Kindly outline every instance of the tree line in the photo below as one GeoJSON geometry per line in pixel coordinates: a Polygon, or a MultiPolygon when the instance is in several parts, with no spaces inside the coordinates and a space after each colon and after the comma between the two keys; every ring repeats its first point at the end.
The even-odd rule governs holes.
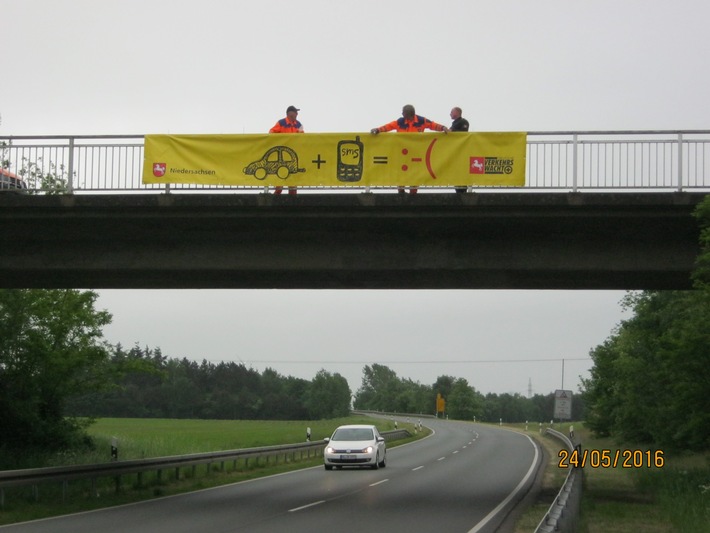
{"type": "Polygon", "coordinates": [[[588,426],[601,436],[616,436],[627,442],[649,443],[667,450],[710,450],[710,307],[710,290],[695,291],[645,292],[628,294],[624,304],[633,309],[633,317],[623,322],[614,334],[590,352],[594,362],[590,378],[584,382],[589,406],[586,419],[588,426]]]}
{"type": "MultiPolygon", "coordinates": [[[[425,385],[405,378],[401,378],[387,366],[376,364],[364,367],[361,387],[355,394],[354,409],[417,414],[435,414],[437,394],[441,394],[445,401],[445,411],[437,415],[460,420],[472,420],[495,423],[545,422],[553,419],[554,407],[554,393],[529,397],[516,393],[489,393],[484,395],[471,386],[465,378],[444,375],[437,378],[433,385],[425,385]]],[[[572,404],[574,419],[579,420],[584,416],[584,396],[576,396],[572,404]]]]}
{"type": "MultiPolygon", "coordinates": [[[[203,360],[201,364],[184,358],[180,360],[165,357],[159,349],[134,347],[126,352],[119,344],[106,364],[115,381],[104,389],[69,399],[66,414],[77,417],[117,417],[273,420],[313,420],[347,416],[351,408],[351,390],[346,380],[339,374],[320,370],[312,380],[284,376],[270,368],[260,372],[241,363],[227,362],[214,363],[203,360]]],[[[518,422],[550,420],[553,412],[554,394],[527,398],[517,394],[494,394],[482,395],[461,378],[441,375],[432,386],[399,377],[385,365],[364,366],[361,388],[355,394],[353,405],[354,409],[434,415],[436,395],[441,394],[447,401],[446,411],[440,415],[465,420],[518,422]]],[[[581,417],[582,402],[576,400],[577,415],[581,417]]]]}
{"type": "Polygon", "coordinates": [[[301,420],[345,417],[350,411],[351,392],[345,377],[320,370],[311,381],[282,375],[270,368],[261,373],[240,363],[228,362],[213,363],[205,360],[200,363],[185,358],[181,360],[166,358],[159,349],[134,347],[127,351],[117,345],[107,362],[108,369],[116,380],[103,390],[73,398],[68,403],[68,415],[87,417],[190,418],[203,419],[284,420],[301,420]]]}

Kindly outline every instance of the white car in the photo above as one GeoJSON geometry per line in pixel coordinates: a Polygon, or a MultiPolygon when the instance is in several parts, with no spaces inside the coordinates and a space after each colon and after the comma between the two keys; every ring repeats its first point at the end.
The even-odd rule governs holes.
{"type": "Polygon", "coordinates": [[[368,467],[375,469],[386,466],[386,447],[385,440],[374,425],[345,425],[337,428],[330,438],[326,438],[327,445],[324,450],[324,465],[326,470],[331,470],[334,466],[339,469],[345,466],[368,467]]]}

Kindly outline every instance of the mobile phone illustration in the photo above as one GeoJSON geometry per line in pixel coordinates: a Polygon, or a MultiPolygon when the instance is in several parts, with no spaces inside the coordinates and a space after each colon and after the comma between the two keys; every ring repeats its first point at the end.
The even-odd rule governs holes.
{"type": "Polygon", "coordinates": [[[363,157],[364,147],[362,142],[360,142],[360,137],[357,135],[355,140],[345,140],[339,141],[337,148],[338,152],[337,177],[339,181],[348,182],[356,182],[362,180],[363,164],[363,157]]]}

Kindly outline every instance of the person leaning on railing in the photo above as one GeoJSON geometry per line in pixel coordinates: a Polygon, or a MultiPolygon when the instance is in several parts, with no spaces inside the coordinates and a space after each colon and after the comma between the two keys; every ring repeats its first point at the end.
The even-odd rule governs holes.
{"type": "MultiPolygon", "coordinates": [[[[413,105],[405,105],[402,110],[402,117],[377,128],[373,128],[371,131],[372,134],[378,134],[381,132],[395,131],[400,132],[422,132],[427,129],[437,131],[449,132],[449,128],[416,114],[415,109],[413,105]]],[[[398,192],[403,195],[405,191],[404,186],[398,186],[398,192]]],[[[410,187],[410,194],[417,194],[417,187],[410,187]]]]}

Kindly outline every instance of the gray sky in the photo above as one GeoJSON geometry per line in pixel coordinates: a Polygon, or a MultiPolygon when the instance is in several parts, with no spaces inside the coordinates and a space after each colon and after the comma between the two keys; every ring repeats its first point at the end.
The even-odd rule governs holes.
{"type": "MultiPolygon", "coordinates": [[[[0,85],[1,135],[192,133],[265,133],[292,104],[301,108],[300,118],[307,132],[361,132],[398,118],[403,104],[415,104],[418,113],[448,125],[450,107],[461,106],[474,131],[510,131],[707,129],[710,125],[708,53],[710,1],[651,2],[647,0],[441,0],[362,0],[358,3],[329,0],[262,0],[255,2],[208,0],[0,0],[3,81],[0,85]]],[[[213,360],[240,360],[260,370],[269,365],[282,373],[310,379],[320,367],[347,377],[354,391],[360,385],[362,365],[382,361],[403,377],[430,384],[441,374],[461,376],[482,392],[527,392],[529,378],[534,392],[547,393],[561,386],[561,358],[567,358],[564,387],[577,390],[577,375],[586,374],[590,361],[577,361],[609,335],[623,317],[619,304],[623,292],[512,291],[102,291],[99,305],[114,313],[114,324],[105,330],[109,341],[160,347],[167,356],[213,360]],[[554,362],[451,363],[447,361],[513,361],[559,359],[554,362]],[[314,363],[288,364],[289,359],[314,363]]]]}
{"type": "Polygon", "coordinates": [[[589,350],[605,340],[623,317],[619,302],[625,293],[618,291],[398,291],[170,290],[140,291],[100,290],[99,307],[113,312],[114,321],[104,332],[111,342],[120,342],[128,349],[137,341],[141,346],[160,347],[166,357],[214,361],[240,361],[260,371],[269,366],[284,374],[311,380],[320,368],[345,376],[354,392],[361,386],[363,365],[385,364],[402,377],[430,385],[441,375],[463,377],[480,392],[509,392],[527,395],[529,382],[533,393],[545,394],[562,387],[576,391],[580,374],[588,378],[589,350]],[[562,358],[566,377],[562,383],[562,358]]]}

